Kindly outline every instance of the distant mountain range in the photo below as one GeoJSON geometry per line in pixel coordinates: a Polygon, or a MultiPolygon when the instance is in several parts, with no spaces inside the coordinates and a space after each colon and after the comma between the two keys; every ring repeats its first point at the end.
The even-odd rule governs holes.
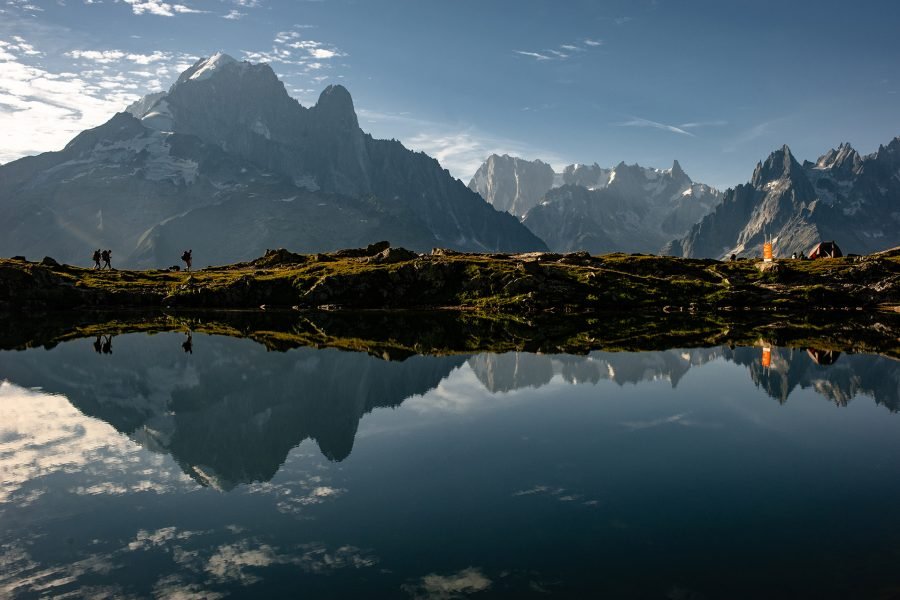
{"type": "Polygon", "coordinates": [[[750,182],[728,190],[724,195],[709,186],[691,181],[676,160],[671,169],[652,169],[621,163],[612,169],[593,165],[569,165],[560,173],[541,160],[529,161],[514,157],[491,155],[478,170],[468,185],[496,208],[513,214],[554,251],[586,250],[592,253],[621,252],[659,253],[694,258],[725,258],[733,253],[739,256],[760,256],[765,238],[773,239],[777,257],[808,251],[818,242],[835,240],[845,253],[870,253],[900,245],[900,136],[874,153],[863,157],[847,143],[827,152],[816,161],[799,163],[786,146],[772,153],[764,162],[758,163],[750,182]]]}
{"type": "Polygon", "coordinates": [[[728,190],[719,206],[691,228],[687,235],[672,241],[663,251],[676,256],[722,258],[734,253],[740,256],[759,256],[766,237],[774,238],[775,255],[784,257],[796,252],[807,252],[816,242],[835,240],[845,253],[868,253],[900,245],[900,137],[896,137],[886,146],[882,146],[873,154],[862,156],[848,144],[843,144],[820,157],[815,163],[805,161],[800,165],[786,145],[773,153],[764,162],[757,164],[750,182],[728,190]]]}
{"type": "Polygon", "coordinates": [[[722,193],[708,185],[692,182],[676,160],[670,169],[655,169],[621,163],[611,169],[596,165],[569,165],[559,174],[541,160],[527,161],[516,157],[492,155],[484,162],[468,185],[499,210],[504,210],[520,218],[523,224],[546,243],[551,250],[560,252],[586,250],[592,253],[605,253],[617,251],[655,253],[671,238],[685,234],[694,223],[707,214],[721,201],[722,193]]]}
{"type": "Polygon", "coordinates": [[[269,65],[240,62],[222,53],[200,60],[183,73],[168,91],[145,97],[97,128],[81,133],[62,150],[25,158],[0,166],[0,255],[52,256],[58,260],[85,264],[93,248],[113,248],[114,265],[167,266],[177,262],[183,248],[193,248],[197,266],[241,260],[262,255],[267,248],[283,247],[311,252],[363,245],[383,239],[420,251],[436,246],[473,251],[522,251],[546,249],[544,243],[510,215],[495,210],[427,155],[411,151],[395,140],[377,140],[360,130],[350,94],[342,86],[329,86],[310,109],[291,98],[269,65]]]}
{"type": "Polygon", "coordinates": [[[808,250],[818,241],[836,240],[845,253],[866,253],[900,245],[900,136],[866,157],[844,143],[813,162],[798,163],[786,145],[757,166],[750,181],[724,193],[689,178],[676,160],[668,170],[635,166],[570,165],[558,173],[545,161],[490,155],[466,187],[429,156],[408,150],[396,140],[377,140],[360,130],[350,93],[342,86],[329,86],[309,109],[290,97],[271,68],[218,54],[196,62],[166,91],[148,95],[98,127],[79,134],[63,149],[0,165],[0,256],[53,257],[61,261],[87,265],[95,248],[112,248],[114,266],[163,267],[178,263],[182,250],[192,247],[197,267],[259,257],[269,248],[286,247],[302,253],[361,246],[384,239],[421,252],[436,246],[466,251],[566,251],[663,253],[687,257],[759,256],[764,238],[774,238],[777,256],[808,250]]]}

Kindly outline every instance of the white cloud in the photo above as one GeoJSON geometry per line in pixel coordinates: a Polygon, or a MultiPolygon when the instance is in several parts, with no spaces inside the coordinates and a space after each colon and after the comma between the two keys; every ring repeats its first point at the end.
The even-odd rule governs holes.
{"type": "Polygon", "coordinates": [[[200,13],[204,13],[208,11],[197,10],[182,4],[172,4],[159,0],[123,0],[125,3],[130,5],[134,14],[139,15],[147,14],[171,17],[177,14],[200,13]]]}
{"type": "Polygon", "coordinates": [[[230,10],[227,14],[222,17],[229,20],[238,20],[246,16],[246,13],[241,12],[237,10],[230,10]]]}
{"type": "Polygon", "coordinates": [[[587,39],[582,42],[588,49],[576,43],[568,43],[560,44],[557,48],[545,49],[539,51],[521,50],[513,50],[515,54],[532,58],[538,61],[543,61],[564,60],[573,56],[573,54],[583,53],[592,48],[602,45],[602,42],[598,40],[587,39]]]}
{"type": "Polygon", "coordinates": [[[462,597],[484,591],[490,588],[492,581],[488,578],[477,568],[469,567],[456,573],[449,575],[430,574],[423,577],[418,583],[413,585],[406,584],[401,588],[416,599],[429,600],[449,600],[462,597]]]}
{"type": "Polygon", "coordinates": [[[437,130],[430,128],[429,129],[402,139],[411,148],[425,153],[437,159],[440,164],[466,183],[490,154],[531,155],[539,154],[545,160],[561,163],[551,152],[539,152],[523,143],[486,134],[472,127],[456,128],[445,126],[437,130]]]}
{"type": "Polygon", "coordinates": [[[325,49],[321,48],[317,48],[310,50],[310,54],[317,59],[328,59],[339,55],[338,53],[332,50],[325,49]]]}
{"type": "Polygon", "coordinates": [[[540,61],[552,60],[552,57],[548,55],[535,52],[516,50],[515,49],[514,53],[519,54],[525,56],[534,58],[540,61]]]}
{"type": "Polygon", "coordinates": [[[0,164],[29,154],[60,149],[81,131],[101,124],[145,93],[162,89],[163,83],[176,73],[172,70],[180,66],[186,68],[194,59],[190,56],[159,51],[132,53],[117,49],[82,49],[72,50],[61,55],[72,60],[72,64],[60,66],[58,71],[50,71],[32,60],[41,53],[21,38],[13,41],[0,41],[0,164]]]}
{"type": "Polygon", "coordinates": [[[692,137],[696,137],[695,134],[689,132],[682,128],[638,117],[634,117],[628,121],[618,124],[619,126],[634,127],[641,127],[654,128],[692,137]]]}
{"type": "Polygon", "coordinates": [[[687,129],[703,127],[713,127],[724,126],[728,125],[728,121],[722,120],[713,120],[709,121],[691,122],[680,124],[679,127],[683,129],[687,129]]]}

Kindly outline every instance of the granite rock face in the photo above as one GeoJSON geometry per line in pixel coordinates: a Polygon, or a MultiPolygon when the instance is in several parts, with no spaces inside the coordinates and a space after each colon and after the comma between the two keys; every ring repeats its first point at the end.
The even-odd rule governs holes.
{"type": "Polygon", "coordinates": [[[740,256],[760,256],[765,238],[773,239],[775,254],[784,257],[796,252],[806,252],[819,241],[836,241],[845,253],[865,254],[900,245],[900,136],[870,155],[861,156],[848,144],[843,144],[820,157],[816,162],[797,162],[787,145],[774,152],[764,161],[758,164],[750,181],[727,191],[723,201],[715,210],[691,228],[687,235],[669,243],[663,252],[677,256],[720,258],[734,253],[740,256]]]}
{"type": "Polygon", "coordinates": [[[565,167],[559,174],[543,161],[527,161],[514,157],[491,155],[468,184],[496,208],[514,214],[554,252],[585,251],[599,253],[620,251],[655,253],[672,237],[683,234],[721,200],[721,193],[707,185],[693,182],[676,160],[670,169],[655,169],[621,163],[612,168],[575,164],[565,167]]]}

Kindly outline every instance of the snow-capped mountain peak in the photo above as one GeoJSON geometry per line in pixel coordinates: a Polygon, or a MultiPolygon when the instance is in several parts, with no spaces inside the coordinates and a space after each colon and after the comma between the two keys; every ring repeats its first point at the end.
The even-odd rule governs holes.
{"type": "Polygon", "coordinates": [[[200,62],[196,65],[193,73],[187,78],[191,80],[202,80],[210,77],[227,65],[237,63],[236,59],[222,52],[218,52],[210,57],[200,62]]]}

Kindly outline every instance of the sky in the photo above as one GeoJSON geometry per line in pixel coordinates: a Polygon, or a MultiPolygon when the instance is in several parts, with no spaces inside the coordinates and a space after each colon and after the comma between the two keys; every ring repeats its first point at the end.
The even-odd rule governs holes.
{"type": "Polygon", "coordinates": [[[900,134],[900,3],[879,0],[841,1],[537,0],[0,0],[0,163],[62,147],[80,131],[101,124],[143,94],[168,88],[195,60],[222,50],[240,60],[269,63],[301,105],[312,106],[326,85],[338,83],[350,89],[362,128],[380,138],[393,138],[436,157],[446,169],[466,182],[490,153],[544,160],[558,168],[570,163],[628,164],[668,168],[676,158],[692,179],[724,189],[749,180],[755,163],[786,143],[799,160],[812,160],[846,140],[865,155],[900,134]]]}

